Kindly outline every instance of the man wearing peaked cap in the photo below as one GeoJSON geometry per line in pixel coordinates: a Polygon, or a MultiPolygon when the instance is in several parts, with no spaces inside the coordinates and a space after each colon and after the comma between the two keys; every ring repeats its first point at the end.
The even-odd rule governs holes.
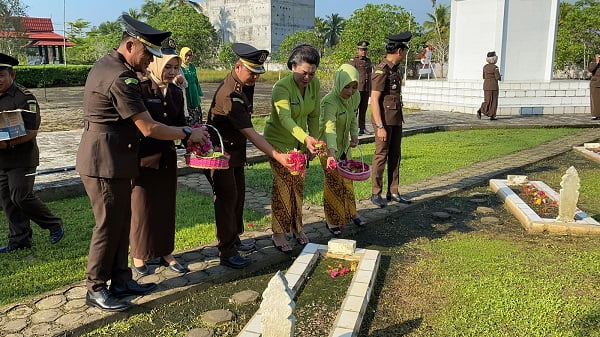
{"type": "Polygon", "coordinates": [[[133,280],[131,270],[128,266],[128,254],[131,213],[131,180],[138,175],[139,132],[144,136],[164,140],[183,139],[203,143],[206,138],[205,132],[200,128],[192,130],[188,127],[170,126],[154,121],[145,107],[138,78],[135,72],[145,72],[152,58],[163,56],[159,45],[171,34],[156,29],[127,15],[122,15],[127,27],[117,48],[96,62],[88,75],[84,90],[84,128],[77,155],[76,166],[93,208],[95,221],[88,258],[86,287],[87,286],[86,304],[108,311],[122,311],[133,305],[119,298],[124,296],[145,294],[157,288],[155,283],[140,284],[133,280]]]}
{"type": "Polygon", "coordinates": [[[122,18],[126,25],[125,33],[141,42],[149,52],[158,57],[162,57],[161,47],[162,41],[171,36],[171,32],[161,31],[145,23],[132,18],[131,16],[124,14],[122,18]]]}
{"type": "Polygon", "coordinates": [[[8,222],[8,244],[0,248],[0,254],[32,247],[32,232],[30,220],[34,221],[42,228],[50,231],[50,242],[54,244],[60,241],[64,234],[61,219],[53,214],[45,204],[33,193],[35,175],[28,175],[34,173],[39,163],[39,151],[36,141],[37,132],[41,122],[38,103],[34,95],[24,88],[17,86],[14,82],[16,75],[13,67],[19,64],[18,60],[8,55],[0,53],[0,112],[18,109],[27,110],[20,112],[26,133],[17,137],[0,141],[0,201],[8,222]]]}
{"type": "Polygon", "coordinates": [[[232,51],[239,57],[239,61],[252,72],[259,74],[266,73],[263,65],[267,58],[270,53],[266,50],[259,50],[250,45],[243,43],[234,43],[231,47],[232,51]]]}
{"type": "Polygon", "coordinates": [[[238,251],[249,251],[254,249],[254,243],[242,243],[239,236],[244,232],[243,209],[245,198],[245,181],[244,166],[246,162],[246,143],[249,139],[257,148],[276,160],[282,165],[288,167],[287,161],[288,155],[277,152],[253,127],[251,116],[253,109],[253,96],[255,83],[261,74],[265,72],[263,65],[269,53],[265,50],[259,50],[247,44],[241,43],[235,43],[231,47],[238,58],[231,73],[227,75],[214,94],[208,116],[208,124],[214,126],[219,132],[223,140],[225,151],[230,154],[229,169],[205,171],[206,176],[212,187],[214,196],[214,208],[216,224],[216,232],[221,264],[232,268],[243,268],[249,265],[251,260],[240,255],[238,251]]]}
{"type": "Polygon", "coordinates": [[[364,40],[357,43],[357,55],[350,59],[349,64],[353,66],[357,69],[359,74],[358,89],[361,98],[358,111],[358,117],[359,135],[370,134],[372,133],[367,130],[365,125],[366,115],[371,87],[370,86],[372,69],[373,67],[371,61],[367,56],[368,47],[370,43],[364,40]]]}
{"type": "Polygon", "coordinates": [[[380,207],[385,207],[388,200],[408,204],[412,201],[399,196],[399,173],[401,153],[402,125],[403,121],[401,87],[402,78],[398,66],[405,58],[408,50],[407,42],[411,39],[412,35],[409,31],[394,35],[386,36],[389,41],[386,45],[386,57],[376,66],[372,75],[371,88],[372,123],[376,128],[376,135],[375,140],[376,146],[373,158],[372,193],[371,199],[372,203],[380,207]],[[387,164],[387,201],[380,196],[383,190],[383,174],[387,164]]]}

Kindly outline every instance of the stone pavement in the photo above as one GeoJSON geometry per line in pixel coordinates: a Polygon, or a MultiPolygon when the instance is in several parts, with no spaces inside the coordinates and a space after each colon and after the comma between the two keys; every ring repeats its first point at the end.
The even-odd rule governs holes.
{"type": "MultiPolygon", "coordinates": [[[[219,265],[218,253],[214,243],[176,254],[179,260],[187,264],[191,272],[185,275],[176,274],[165,268],[150,266],[153,273],[140,279],[141,282],[155,282],[159,284],[158,290],[149,295],[130,299],[140,306],[123,313],[108,313],[85,305],[85,289],[83,281],[0,308],[0,335],[8,337],[39,336],[75,336],[132,314],[147,311],[160,304],[169,302],[185,296],[188,290],[204,289],[214,284],[227,281],[280,262],[289,261],[291,257],[278,251],[271,244],[269,229],[261,231],[248,231],[242,238],[256,243],[258,250],[248,255],[255,263],[243,270],[233,270],[219,265]]],[[[590,128],[581,133],[562,137],[535,148],[512,153],[502,157],[481,162],[438,176],[401,187],[400,193],[415,200],[411,206],[393,203],[382,209],[376,208],[367,200],[357,200],[357,207],[362,218],[372,223],[397,215],[408,207],[416,207],[425,202],[471,186],[487,182],[491,177],[528,164],[571,150],[573,146],[600,139],[600,123],[593,123],[587,115],[561,115],[514,117],[500,117],[498,121],[478,120],[472,115],[435,111],[425,111],[406,114],[405,133],[426,132],[434,130],[512,127],[556,127],[565,126],[590,128]]],[[[40,133],[38,140],[41,149],[42,159],[41,169],[73,165],[80,131],[40,133]]],[[[71,193],[82,193],[75,172],[38,176],[36,188],[44,197],[71,193]]],[[[307,235],[313,242],[326,242],[331,236],[325,227],[322,207],[305,204],[303,218],[307,235]]],[[[209,194],[210,189],[203,175],[191,170],[182,170],[179,183],[201,193],[209,194]]],[[[247,188],[247,208],[266,213],[270,212],[270,194],[247,188]]],[[[254,162],[263,159],[252,146],[249,151],[254,162]]],[[[361,229],[350,224],[345,231],[345,237],[361,229]]],[[[361,141],[372,141],[372,136],[364,136],[361,141]]],[[[295,246],[295,253],[300,252],[301,246],[295,246]]]]}

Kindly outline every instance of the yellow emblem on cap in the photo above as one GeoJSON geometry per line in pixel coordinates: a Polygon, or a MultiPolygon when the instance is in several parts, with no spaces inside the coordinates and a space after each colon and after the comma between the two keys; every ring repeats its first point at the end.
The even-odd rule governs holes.
{"type": "Polygon", "coordinates": [[[264,63],[267,58],[268,54],[263,52],[264,53],[261,53],[259,60],[259,62],[264,63]]]}

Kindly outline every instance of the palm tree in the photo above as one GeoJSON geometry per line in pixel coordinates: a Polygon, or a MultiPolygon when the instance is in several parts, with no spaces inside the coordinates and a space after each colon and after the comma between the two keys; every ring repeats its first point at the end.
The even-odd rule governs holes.
{"type": "Polygon", "coordinates": [[[427,13],[430,20],[423,22],[423,27],[427,33],[431,33],[435,36],[430,43],[433,45],[434,49],[433,51],[434,57],[442,66],[441,70],[443,75],[443,63],[447,61],[447,57],[449,49],[449,38],[450,16],[449,6],[444,5],[440,5],[435,8],[433,13],[427,13]]]}
{"type": "Polygon", "coordinates": [[[326,38],[325,38],[327,31],[324,19],[320,17],[315,17],[314,30],[319,40],[319,45],[318,47],[321,55],[323,55],[326,42],[326,38]]]}
{"type": "Polygon", "coordinates": [[[235,23],[231,19],[231,13],[223,7],[220,8],[218,20],[216,24],[217,32],[221,40],[222,44],[226,44],[226,43],[230,42],[229,36],[231,31],[231,29],[235,27],[235,23]]]}
{"type": "Polygon", "coordinates": [[[164,6],[170,9],[173,9],[179,6],[184,6],[189,5],[193,8],[199,13],[202,13],[202,8],[198,2],[191,1],[187,0],[167,0],[164,2],[164,6]]]}
{"type": "Polygon", "coordinates": [[[154,0],[145,0],[143,4],[141,6],[141,13],[142,17],[147,19],[156,16],[157,13],[160,12],[163,7],[162,3],[158,1],[154,0]]]}
{"type": "Polygon", "coordinates": [[[130,8],[127,12],[123,12],[122,14],[126,14],[137,20],[141,20],[143,18],[141,12],[134,8],[130,8]]]}
{"type": "Polygon", "coordinates": [[[336,13],[328,15],[325,21],[325,31],[326,29],[325,38],[327,43],[330,47],[334,47],[339,41],[339,39],[344,28],[344,19],[336,13]]]}

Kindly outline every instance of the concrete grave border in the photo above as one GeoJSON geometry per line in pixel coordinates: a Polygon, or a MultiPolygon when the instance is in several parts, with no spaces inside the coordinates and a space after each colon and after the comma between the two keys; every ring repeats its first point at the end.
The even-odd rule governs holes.
{"type": "MultiPolygon", "coordinates": [[[[285,274],[289,286],[295,296],[297,292],[308,279],[320,256],[324,256],[354,261],[359,260],[357,268],[329,335],[329,337],[354,337],[358,334],[374,285],[378,270],[381,255],[379,251],[367,249],[355,248],[356,242],[352,240],[340,239],[332,239],[325,245],[308,243],[285,274]]],[[[262,332],[261,319],[261,313],[259,309],[253,316],[238,335],[238,337],[260,337],[262,332]]]]}
{"type": "MultiPolygon", "coordinates": [[[[542,218],[517,195],[510,187],[507,180],[503,179],[491,179],[489,182],[491,188],[504,202],[506,206],[511,212],[521,223],[528,232],[533,233],[539,233],[546,232],[554,234],[573,235],[587,235],[589,234],[600,235],[600,223],[578,208],[575,214],[575,221],[570,223],[557,221],[556,219],[542,218]]],[[[552,199],[558,201],[560,195],[547,185],[541,181],[529,181],[528,183],[533,185],[539,190],[543,191],[552,199]]]]}
{"type": "Polygon", "coordinates": [[[586,157],[596,162],[600,163],[600,153],[597,153],[588,149],[588,146],[600,145],[597,143],[585,143],[584,146],[575,146],[574,145],[573,150],[580,153],[586,157]]]}

